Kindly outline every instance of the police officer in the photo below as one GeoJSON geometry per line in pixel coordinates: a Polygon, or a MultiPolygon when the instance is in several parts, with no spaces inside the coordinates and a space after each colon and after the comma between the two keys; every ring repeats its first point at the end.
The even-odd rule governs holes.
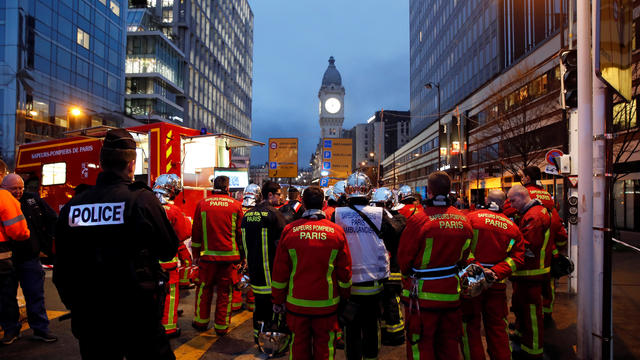
{"type": "Polygon", "coordinates": [[[404,276],[402,298],[405,303],[407,327],[407,354],[410,359],[456,359],[459,355],[459,341],[462,331],[462,324],[460,308],[460,284],[457,267],[466,263],[472,236],[472,230],[467,218],[451,204],[447,196],[450,190],[451,180],[445,172],[438,171],[430,174],[428,178],[428,199],[425,211],[417,213],[407,220],[407,225],[401,237],[398,252],[398,263],[404,276]]]}
{"type": "Polygon", "coordinates": [[[344,317],[345,322],[344,326],[345,350],[347,359],[377,358],[381,341],[379,324],[381,316],[381,296],[384,280],[388,278],[390,273],[390,258],[387,248],[395,248],[398,244],[389,244],[398,238],[399,229],[394,228],[391,218],[382,208],[369,206],[371,183],[368,177],[358,170],[347,178],[345,190],[347,197],[347,206],[336,208],[333,221],[344,229],[348,241],[352,259],[352,281],[351,296],[343,314],[352,316],[352,318],[344,317]]]}
{"type": "Polygon", "coordinates": [[[262,187],[262,192],[263,201],[245,213],[242,223],[242,241],[246,255],[251,287],[255,297],[255,308],[253,316],[254,338],[257,344],[261,324],[272,320],[273,314],[271,298],[271,274],[275,257],[276,247],[286,223],[282,214],[274,207],[281,202],[282,192],[280,185],[271,181],[266,181],[262,187]]]}
{"type": "Polygon", "coordinates": [[[101,171],[95,185],[74,197],[62,208],[56,227],[56,261],[53,277],[62,301],[71,312],[73,334],[78,339],[83,359],[107,358],[112,359],[175,359],[161,322],[165,275],[158,262],[171,260],[177,252],[179,241],[158,199],[145,184],[133,181],[136,159],[136,144],[132,136],[125,129],[114,129],[107,132],[100,154],[101,171]]]}

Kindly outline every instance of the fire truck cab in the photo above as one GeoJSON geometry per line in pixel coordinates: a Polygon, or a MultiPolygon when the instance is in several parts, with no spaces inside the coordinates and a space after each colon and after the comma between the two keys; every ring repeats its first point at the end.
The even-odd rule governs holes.
{"type": "MultiPolygon", "coordinates": [[[[136,180],[145,182],[151,187],[159,174],[170,173],[178,175],[182,179],[184,191],[175,199],[175,204],[181,208],[187,216],[192,216],[198,201],[207,196],[207,191],[212,189],[211,182],[216,173],[225,170],[231,170],[224,173],[239,174],[241,178],[248,179],[248,168],[232,169],[231,156],[233,149],[264,144],[253,140],[222,133],[201,135],[199,131],[168,123],[155,123],[127,128],[136,141],[137,153],[135,175],[136,180]]],[[[102,126],[67,132],[68,138],[19,145],[16,162],[16,172],[24,178],[26,191],[36,190],[40,195],[54,210],[59,211],[66,202],[74,195],[76,187],[81,184],[94,185],[100,170],[99,156],[105,134],[111,128],[102,126]]]]}

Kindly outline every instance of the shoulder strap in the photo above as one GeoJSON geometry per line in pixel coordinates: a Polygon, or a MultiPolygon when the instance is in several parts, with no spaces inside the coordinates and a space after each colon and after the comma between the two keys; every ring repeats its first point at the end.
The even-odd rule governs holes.
{"type": "Polygon", "coordinates": [[[367,223],[377,236],[381,239],[383,238],[382,235],[381,230],[377,228],[370,218],[365,215],[367,214],[365,214],[356,208],[353,204],[349,204],[348,206],[353,210],[367,223]]]}

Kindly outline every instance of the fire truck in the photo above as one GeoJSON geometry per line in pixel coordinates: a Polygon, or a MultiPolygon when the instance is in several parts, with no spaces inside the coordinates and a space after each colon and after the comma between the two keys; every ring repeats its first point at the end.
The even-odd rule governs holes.
{"type": "MultiPolygon", "coordinates": [[[[263,143],[240,137],[222,133],[201,135],[200,131],[168,123],[156,123],[127,128],[136,141],[136,159],[135,178],[152,186],[156,178],[161,174],[170,173],[178,175],[182,180],[184,189],[175,200],[175,204],[181,208],[187,216],[192,216],[198,201],[206,197],[212,186],[212,181],[215,176],[222,175],[230,176],[231,187],[238,191],[248,184],[248,168],[235,168],[231,162],[232,151],[240,147],[263,146],[263,143]]],[[[16,172],[23,177],[27,189],[37,180],[38,191],[41,197],[54,209],[59,212],[62,207],[75,193],[76,187],[81,184],[94,185],[101,170],[99,156],[105,134],[111,127],[101,126],[67,132],[67,138],[20,145],[17,153],[16,172]]]]}

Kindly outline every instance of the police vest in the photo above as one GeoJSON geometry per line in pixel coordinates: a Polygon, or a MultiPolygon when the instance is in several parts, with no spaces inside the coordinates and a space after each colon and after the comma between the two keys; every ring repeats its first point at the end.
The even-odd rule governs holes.
{"type": "MultiPolygon", "coordinates": [[[[383,241],[376,233],[358,213],[348,207],[338,207],[335,211],[335,222],[344,229],[351,253],[352,263],[352,283],[358,283],[383,279],[389,276],[390,263],[389,254],[385,246],[383,241]]],[[[383,208],[359,205],[355,207],[369,218],[379,231],[381,229],[383,214],[383,208]]]]}

